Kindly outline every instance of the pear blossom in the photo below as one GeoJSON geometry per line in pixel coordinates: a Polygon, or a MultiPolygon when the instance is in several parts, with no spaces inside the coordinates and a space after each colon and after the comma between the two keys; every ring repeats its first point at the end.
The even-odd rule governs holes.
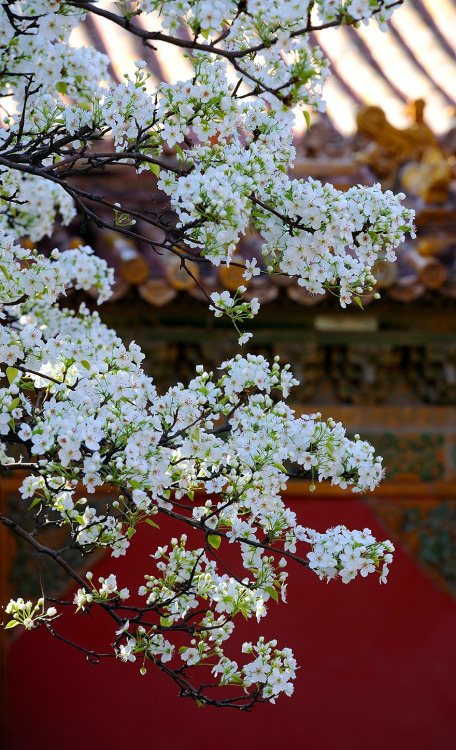
{"type": "Polygon", "coordinates": [[[132,662],[136,661],[136,657],[133,650],[136,644],[135,640],[131,638],[127,642],[126,644],[122,644],[119,648],[119,657],[122,661],[126,662],[130,661],[132,662]]]}
{"type": "MultiPolygon", "coordinates": [[[[247,4],[226,0],[138,0],[127,24],[123,2],[114,5],[114,22],[158,30],[161,42],[172,45],[183,24],[192,37],[188,80],[154,84],[143,60],[121,82],[110,80],[107,57],[91,47],[75,47],[73,32],[87,15],[75,0],[15,0],[0,7],[1,97],[7,103],[0,136],[0,372],[0,466],[9,470],[31,469],[19,488],[40,528],[52,525],[68,530],[69,547],[83,555],[103,549],[117,559],[129,554],[140,524],[150,533],[150,560],[143,571],[143,583],[132,596],[119,575],[79,578],[71,609],[84,617],[96,606],[115,622],[114,654],[123,662],[151,663],[172,676],[184,694],[203,704],[228,705],[209,696],[195,675],[206,669],[218,685],[241,688],[237,706],[250,708],[257,700],[273,702],[282,694],[291,696],[298,666],[291,650],[263,637],[243,644],[238,660],[232,658],[230,640],[239,617],[260,621],[277,602],[285,603],[289,568],[295,560],[325,581],[377,575],[385,583],[395,548],[389,540],[378,541],[369,529],[349,530],[342,524],[322,533],[306,527],[282,497],[290,476],[308,476],[313,486],[325,480],[358,493],[374,489],[383,478],[382,460],[366,440],[349,438],[342,424],[317,414],[297,415],[285,400],[297,382],[289,365],[246,352],[225,360],[214,373],[199,365],[188,385],[178,382],[161,394],[143,367],[144,354],[135,342],[124,342],[84,303],[72,310],[62,303],[71,288],[98,294],[98,304],[110,298],[114,274],[87,244],[43,254],[32,246],[51,234],[57,218],[67,226],[79,210],[103,225],[141,239],[133,209],[84,192],[70,177],[79,171],[116,162],[153,172],[174,216],[169,224],[149,209],[143,213],[168,238],[151,246],[179,254],[182,264],[240,265],[246,283],[260,275],[288,275],[313,295],[331,289],[343,307],[373,292],[375,263],[395,260],[397,248],[413,230],[413,212],[403,205],[404,195],[358,185],[344,192],[315,180],[296,180],[290,175],[296,154],[292,129],[300,110],[324,111],[323,91],[330,65],[307,33],[308,24],[378,23],[382,29],[394,10],[382,0],[248,0],[247,4]],[[200,542],[190,541],[184,532],[157,548],[153,536],[163,514],[192,529],[200,542]],[[243,261],[236,252],[239,241],[252,231],[258,239],[258,258],[243,261]],[[237,550],[239,565],[232,569],[223,562],[226,545],[237,550]],[[91,146],[110,138],[108,158],[91,146]]],[[[233,291],[212,292],[209,307],[216,317],[228,316],[238,332],[240,347],[253,335],[240,329],[260,311],[257,297],[245,298],[246,284],[233,291]]],[[[6,606],[7,628],[48,626],[63,614],[60,605],[45,608],[46,594],[36,602],[14,599],[6,606]]],[[[60,555],[49,549],[50,556],[59,564],[60,555]]],[[[87,12],[98,13],[97,2],[87,12]]]]}

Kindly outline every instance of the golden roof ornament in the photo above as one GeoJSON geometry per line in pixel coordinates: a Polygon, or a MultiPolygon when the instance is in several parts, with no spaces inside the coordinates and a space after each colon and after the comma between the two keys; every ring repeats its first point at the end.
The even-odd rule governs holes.
{"type": "Polygon", "coordinates": [[[424,121],[425,100],[419,99],[411,104],[415,122],[409,128],[399,129],[390,124],[383,109],[377,106],[363,106],[359,111],[356,118],[360,134],[371,142],[358,156],[358,160],[367,165],[380,179],[384,188],[397,187],[398,183],[410,195],[420,198],[426,203],[445,203],[448,196],[449,186],[453,177],[453,160],[442,150],[436,137],[424,121]]]}

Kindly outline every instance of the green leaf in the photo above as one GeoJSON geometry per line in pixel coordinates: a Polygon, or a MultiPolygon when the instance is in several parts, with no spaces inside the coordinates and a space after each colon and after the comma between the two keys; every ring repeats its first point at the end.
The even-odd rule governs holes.
{"type": "Polygon", "coordinates": [[[24,390],[29,390],[34,391],[35,389],[35,387],[33,383],[31,382],[23,381],[23,383],[21,385],[21,389],[24,390]]]}
{"type": "Polygon", "coordinates": [[[21,623],[16,620],[11,620],[5,627],[5,629],[9,629],[21,624],[21,623]]]}
{"type": "Polygon", "coordinates": [[[28,509],[29,510],[36,506],[38,503],[42,502],[42,498],[39,496],[37,496],[32,502],[28,509]]]}
{"type": "Polygon", "coordinates": [[[275,601],[278,602],[278,594],[274,587],[270,586],[272,587],[267,587],[267,589],[266,590],[275,601]]]}
{"type": "Polygon", "coordinates": [[[158,164],[149,163],[149,169],[155,176],[159,177],[160,172],[160,168],[158,164]]]}
{"type": "Polygon", "coordinates": [[[136,530],[132,527],[130,527],[127,532],[127,538],[129,539],[133,538],[132,537],[136,532],[136,530]]]}
{"type": "Polygon", "coordinates": [[[164,627],[168,627],[172,625],[172,621],[171,618],[164,617],[160,617],[160,625],[164,627]]]}
{"type": "Polygon", "coordinates": [[[11,384],[14,382],[19,371],[16,368],[12,367],[8,367],[6,370],[6,375],[9,382],[11,384]]]}
{"type": "Polygon", "coordinates": [[[90,370],[91,367],[89,362],[85,360],[81,360],[80,363],[86,370],[90,370]]]}
{"type": "Polygon", "coordinates": [[[306,122],[307,127],[309,130],[311,126],[310,121],[310,114],[307,110],[303,110],[303,114],[306,122]]]}
{"type": "Polygon", "coordinates": [[[59,81],[56,85],[56,90],[60,93],[64,95],[66,94],[67,90],[67,82],[65,81],[59,81]]]}
{"type": "Polygon", "coordinates": [[[146,520],[146,524],[147,523],[153,527],[159,529],[160,527],[150,519],[148,517],[146,520]]]}
{"type": "Polygon", "coordinates": [[[188,648],[187,646],[181,646],[178,651],[179,654],[186,652],[188,648]]]}
{"type": "Polygon", "coordinates": [[[178,144],[175,144],[175,148],[176,152],[180,157],[183,161],[185,159],[184,154],[182,150],[178,144]]]}
{"type": "Polygon", "coordinates": [[[362,309],[364,309],[360,298],[359,296],[355,296],[354,299],[354,300],[358,306],[362,309]]]}
{"type": "Polygon", "coordinates": [[[215,549],[219,548],[221,544],[221,536],[214,534],[210,534],[207,539],[209,544],[215,549]]]}
{"type": "Polygon", "coordinates": [[[1,269],[4,275],[7,279],[8,280],[10,280],[11,277],[6,268],[4,265],[0,265],[0,269],[1,269]]]}

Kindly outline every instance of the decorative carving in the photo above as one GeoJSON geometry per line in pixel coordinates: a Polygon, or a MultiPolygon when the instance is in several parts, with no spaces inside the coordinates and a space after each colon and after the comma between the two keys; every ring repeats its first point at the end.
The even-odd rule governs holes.
{"type": "Polygon", "coordinates": [[[356,117],[358,128],[361,134],[373,142],[360,156],[360,160],[372,167],[379,176],[386,176],[397,170],[400,165],[408,161],[420,161],[428,147],[437,147],[437,142],[433,133],[422,121],[409,128],[402,130],[396,128],[388,122],[385,112],[380,107],[367,105],[360,108],[356,117]]]}
{"type": "Polygon", "coordinates": [[[407,366],[408,379],[422,401],[433,404],[454,404],[456,400],[456,346],[448,346],[430,345],[410,349],[407,366]]]}
{"type": "Polygon", "coordinates": [[[456,505],[455,501],[424,500],[419,502],[406,500],[397,500],[390,502],[383,500],[368,500],[369,506],[392,531],[395,537],[400,539],[401,543],[425,569],[439,587],[456,596],[456,505]]]}
{"type": "Polygon", "coordinates": [[[366,433],[366,437],[374,446],[377,453],[383,457],[383,464],[387,471],[388,479],[404,478],[429,482],[444,479],[446,473],[445,458],[445,435],[428,433],[405,435],[390,433],[366,433]]]}
{"type": "Polygon", "coordinates": [[[330,375],[338,400],[346,403],[363,404],[371,404],[382,403],[387,400],[391,387],[392,376],[401,359],[401,352],[388,346],[352,346],[347,348],[337,347],[329,349],[330,375]]]}
{"type": "Polygon", "coordinates": [[[449,160],[441,149],[435,136],[423,120],[424,100],[417,100],[414,104],[415,123],[407,129],[397,129],[389,123],[383,110],[376,106],[365,106],[360,109],[356,117],[359,132],[371,142],[358,156],[359,160],[367,165],[385,182],[385,186],[392,187],[398,180],[407,193],[423,199],[427,203],[445,203],[448,196],[449,186],[453,176],[453,160],[449,160]]]}

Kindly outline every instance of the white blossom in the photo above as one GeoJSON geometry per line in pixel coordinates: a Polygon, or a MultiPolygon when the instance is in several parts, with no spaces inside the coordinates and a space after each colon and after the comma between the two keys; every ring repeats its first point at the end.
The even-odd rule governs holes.
{"type": "MultiPolygon", "coordinates": [[[[287,563],[295,556],[324,581],[339,578],[344,582],[376,572],[385,583],[394,548],[390,541],[377,541],[368,529],[353,531],[341,525],[321,533],[303,526],[281,496],[293,471],[359,492],[375,489],[383,475],[382,460],[365,440],[348,438],[342,425],[317,414],[297,416],[285,400],[297,382],[288,366],[248,353],[225,360],[214,374],[199,366],[187,387],[178,382],[161,395],[142,367],[144,356],[136,342],[125,343],[83,304],[76,311],[63,307],[62,298],[70,288],[97,292],[99,303],[109,298],[114,274],[89,246],[53,251],[48,258],[30,247],[52,231],[57,216],[68,225],[80,204],[78,188],[61,178],[61,167],[87,157],[92,144],[109,137],[113,144],[112,160],[128,157],[138,172],[149,169],[157,176],[157,187],[168,197],[185,249],[214,266],[240,264],[246,284],[260,274],[286,274],[314,295],[331,288],[344,306],[373,291],[375,264],[380,260],[394,261],[396,248],[413,229],[413,212],[403,206],[404,195],[357,185],[344,193],[314,180],[297,180],[290,177],[296,153],[293,141],[294,107],[324,111],[323,88],[330,66],[305,33],[309,12],[319,24],[376,20],[382,28],[393,11],[380,0],[249,0],[244,4],[228,0],[137,0],[134,15],[170,37],[185,24],[198,44],[187,62],[193,68],[189,80],[153,85],[143,60],[136,61],[134,74],[119,82],[109,81],[107,58],[92,48],[76,48],[69,37],[86,12],[57,0],[16,0],[0,7],[1,96],[8,105],[0,134],[0,149],[14,143],[20,155],[0,166],[0,369],[0,466],[22,468],[11,446],[15,441],[33,464],[33,472],[23,480],[19,492],[40,517],[69,530],[72,544],[84,553],[107,548],[115,558],[127,554],[139,524],[148,524],[152,536],[162,514],[177,516],[200,534],[200,546],[190,545],[185,534],[154,550],[137,594],[145,610],[130,602],[130,591],[113,572],[96,583],[89,571],[74,595],[75,610],[84,615],[98,605],[116,617],[114,652],[123,662],[155,662],[185,680],[203,665],[210,668],[219,685],[238,685],[272,702],[282,693],[291,697],[297,665],[291,650],[263,638],[242,646],[243,664],[225,654],[237,614],[260,621],[279,600],[286,601],[287,563]],[[261,244],[259,257],[241,263],[236,252],[240,240],[254,230],[261,244]],[[240,565],[232,570],[223,565],[223,546],[237,545],[240,565]],[[110,498],[105,504],[87,500],[99,487],[110,498]],[[240,64],[230,70],[230,56],[219,52],[235,51],[240,64]],[[176,652],[174,633],[190,637],[176,652]],[[246,93],[236,95],[242,82],[246,93]]],[[[238,332],[241,347],[253,335],[238,328],[259,313],[259,302],[242,285],[234,292],[212,292],[210,309],[216,317],[229,316],[238,332]]],[[[56,608],[18,598],[7,605],[8,627],[36,628],[60,615],[56,608]]],[[[119,203],[104,202],[119,229],[136,221],[119,203]]]]}

